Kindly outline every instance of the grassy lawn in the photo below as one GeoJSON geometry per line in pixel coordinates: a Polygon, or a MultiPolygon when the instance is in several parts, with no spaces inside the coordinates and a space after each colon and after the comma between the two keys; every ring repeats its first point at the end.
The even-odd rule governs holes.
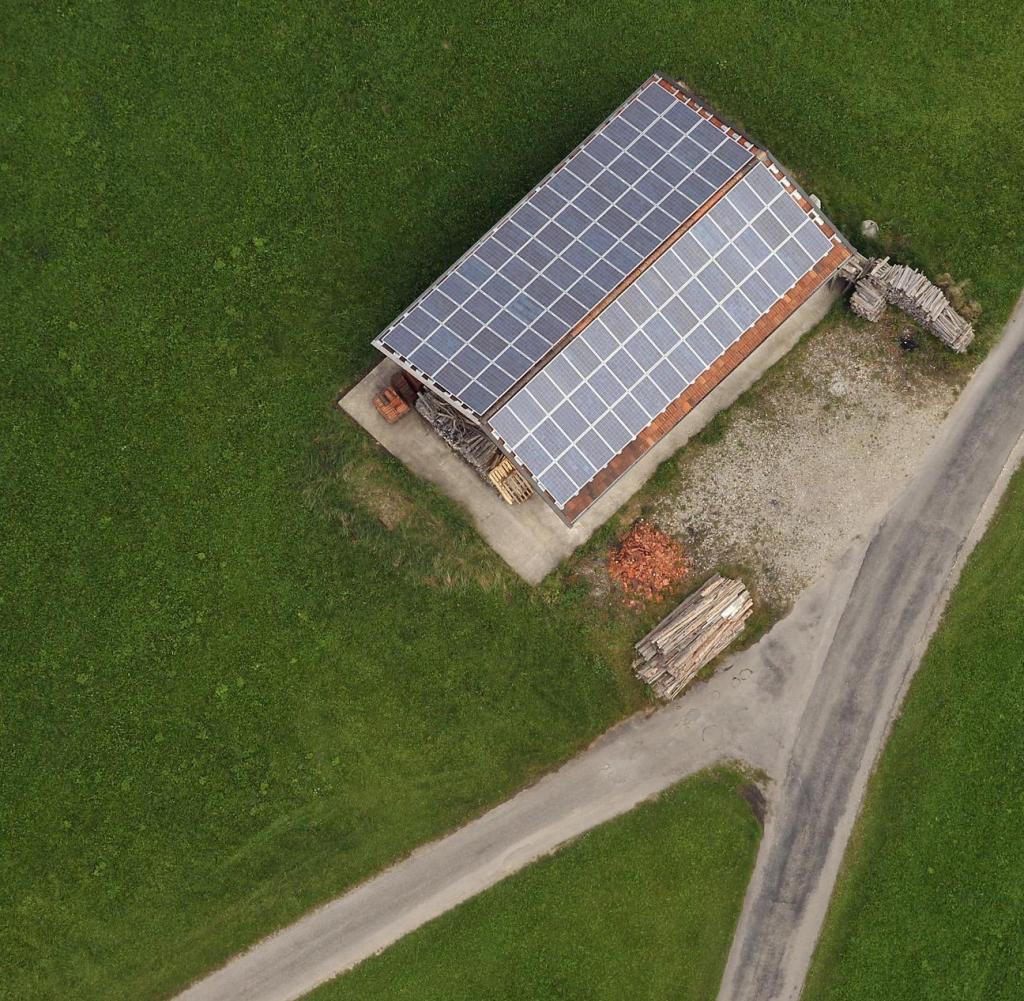
{"type": "Polygon", "coordinates": [[[1024,766],[1021,755],[1024,678],[1024,472],[1020,470],[992,526],[970,560],[920,670],[872,783],[804,995],[805,1001],[923,1001],[935,998],[1011,1001],[1024,993],[1024,766]]]}
{"type": "Polygon", "coordinates": [[[299,1],[238,6],[172,3],[21,5],[4,18],[5,59],[0,67],[0,284],[6,322],[0,340],[0,468],[5,494],[0,517],[0,955],[0,992],[15,998],[156,999],[299,912],[505,795],[639,704],[621,655],[638,622],[590,602],[586,586],[563,574],[530,591],[481,545],[458,512],[377,452],[328,402],[374,363],[369,338],[656,67],[689,81],[796,168],[841,224],[870,215],[913,262],[970,279],[990,322],[1004,315],[1022,279],[1019,122],[1021,14],[921,1],[895,18],[889,7],[717,3],[699,4],[328,4],[299,1]],[[881,23],[886,44],[864,44],[864,27],[881,23]]]}
{"type": "Polygon", "coordinates": [[[741,776],[713,772],[687,780],[660,797],[607,824],[452,911],[312,995],[314,1001],[476,1001],[511,997],[521,1001],[618,1001],[623,998],[707,1001],[715,996],[760,837],[760,825],[737,791],[741,776]]]}

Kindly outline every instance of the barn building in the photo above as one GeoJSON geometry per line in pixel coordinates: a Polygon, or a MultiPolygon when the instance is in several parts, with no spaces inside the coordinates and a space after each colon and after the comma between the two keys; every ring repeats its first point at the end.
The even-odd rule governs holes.
{"type": "Polygon", "coordinates": [[[377,348],[487,433],[567,525],[573,524],[614,482],[836,273],[852,248],[768,152],[725,123],[678,84],[656,73],[373,341],[377,348]]]}

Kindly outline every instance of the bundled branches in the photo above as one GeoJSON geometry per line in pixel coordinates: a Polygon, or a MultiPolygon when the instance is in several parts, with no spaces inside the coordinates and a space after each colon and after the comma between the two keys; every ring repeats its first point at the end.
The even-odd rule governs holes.
{"type": "Polygon", "coordinates": [[[636,522],[609,556],[608,567],[609,574],[627,593],[647,599],[661,600],[661,592],[680,580],[689,572],[690,566],[682,547],[675,541],[647,522],[641,520],[636,522]]]}
{"type": "Polygon", "coordinates": [[[446,443],[473,467],[485,479],[499,455],[499,449],[480,428],[453,408],[428,392],[422,392],[416,400],[415,408],[446,443]]]}

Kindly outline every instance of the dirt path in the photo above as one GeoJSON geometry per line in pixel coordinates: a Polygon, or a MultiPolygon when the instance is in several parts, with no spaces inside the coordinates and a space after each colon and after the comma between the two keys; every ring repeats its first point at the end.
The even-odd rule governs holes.
{"type": "Polygon", "coordinates": [[[647,718],[626,721],[558,770],[453,834],[418,850],[408,859],[260,943],[180,995],[182,1001],[286,1001],[297,998],[561,844],[713,762],[738,757],[772,776],[766,831],[720,993],[720,1001],[765,1001],[798,996],[864,786],[905,688],[936,621],[959,561],[976,538],[978,525],[1024,427],[1024,312],[1019,307],[1003,338],[959,400],[921,470],[883,521],[798,600],[791,615],[707,684],[647,718]]]}

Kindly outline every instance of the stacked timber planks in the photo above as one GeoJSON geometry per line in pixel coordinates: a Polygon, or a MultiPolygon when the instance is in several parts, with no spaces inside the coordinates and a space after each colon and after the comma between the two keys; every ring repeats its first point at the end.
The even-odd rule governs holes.
{"type": "Polygon", "coordinates": [[[682,603],[653,630],[636,644],[633,670],[637,677],[648,684],[656,695],[665,699],[674,698],[697,674],[700,670],[720,653],[741,633],[753,607],[751,596],[742,582],[716,575],[682,603]]]}
{"type": "Polygon", "coordinates": [[[420,414],[434,429],[438,435],[485,479],[500,453],[493,441],[473,422],[429,392],[422,392],[416,400],[415,407],[420,414]]]}
{"type": "Polygon", "coordinates": [[[841,265],[838,272],[840,278],[852,284],[857,282],[864,274],[871,262],[858,252],[854,251],[850,255],[841,265]]]}
{"type": "Polygon", "coordinates": [[[886,298],[884,292],[874,279],[869,276],[865,276],[857,282],[850,299],[850,307],[854,313],[871,322],[878,322],[886,310],[886,298]]]}
{"type": "Polygon", "coordinates": [[[877,258],[866,261],[861,270],[861,276],[855,286],[850,302],[851,309],[858,315],[871,322],[878,322],[884,313],[888,299],[885,282],[891,267],[888,258],[877,258]]]}

